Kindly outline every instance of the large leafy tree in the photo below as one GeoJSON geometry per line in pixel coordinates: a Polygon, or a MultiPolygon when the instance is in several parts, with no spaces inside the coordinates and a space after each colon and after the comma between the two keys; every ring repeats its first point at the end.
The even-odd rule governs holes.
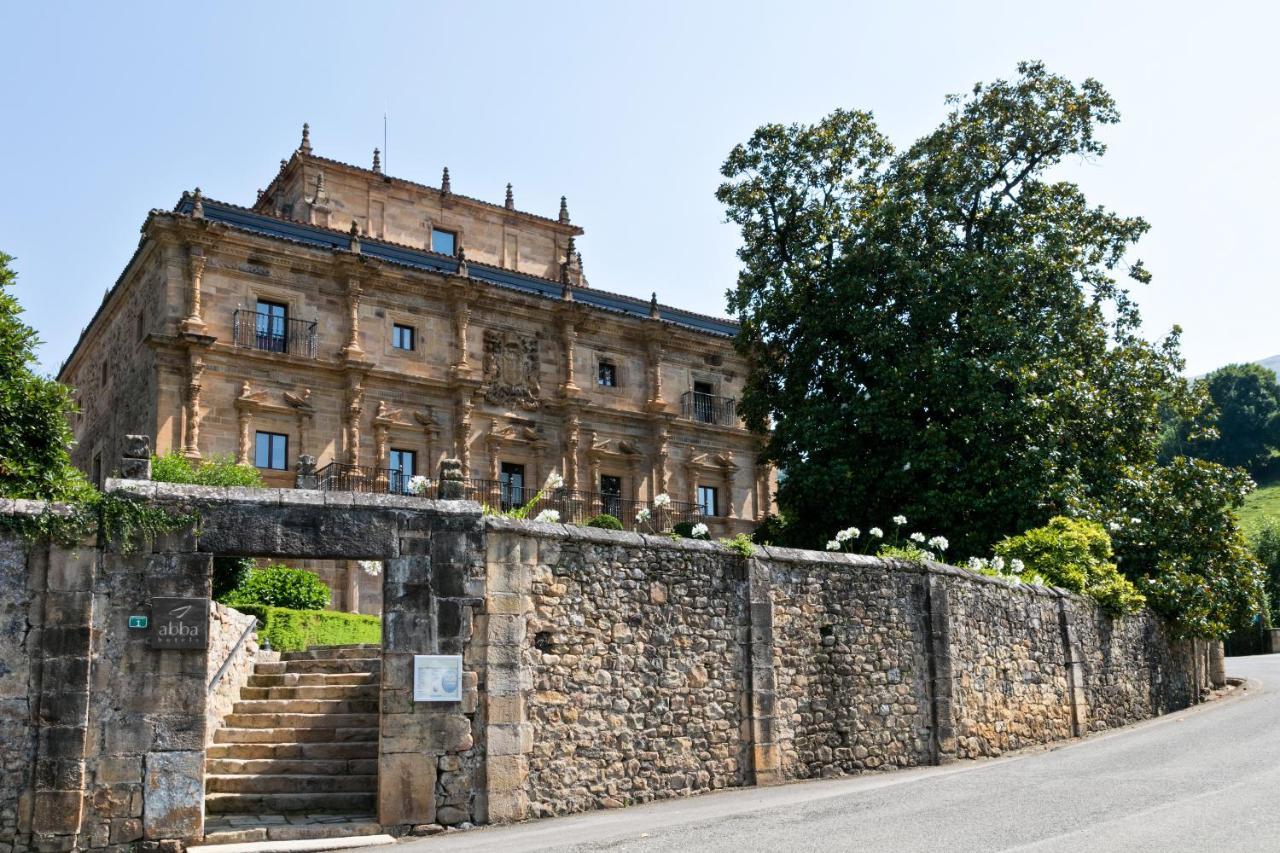
{"type": "Polygon", "coordinates": [[[67,417],[74,409],[68,388],[33,371],[34,349],[38,341],[35,331],[20,320],[21,309],[11,290],[17,277],[10,267],[12,257],[0,252],[0,497],[63,500],[83,499],[91,490],[81,474],[71,466],[68,450],[73,440],[67,417]]]}
{"type": "Polygon", "coordinates": [[[1280,386],[1274,372],[1257,364],[1232,364],[1217,370],[1200,380],[1218,413],[1215,431],[1204,437],[1183,444],[1191,455],[1230,466],[1242,467],[1256,475],[1260,474],[1274,451],[1280,447],[1280,386]]]}
{"type": "Polygon", "coordinates": [[[1100,157],[1106,150],[1095,131],[1119,120],[1113,98],[1093,79],[1077,85],[1035,63],[1023,63],[1015,80],[976,85],[968,96],[949,98],[952,110],[936,130],[896,153],[866,112],[838,111],[814,125],[764,125],[727,157],[718,196],[742,231],[741,274],[729,302],[743,324],[737,345],[753,364],[741,408],[750,426],[771,431],[766,456],[786,472],[778,492],[790,542],[816,547],[844,524],[883,524],[895,514],[907,514],[913,528],[948,535],[955,555],[986,553],[994,542],[1063,514],[1086,516],[1110,525],[1122,569],[1136,579],[1186,570],[1207,588],[1225,577],[1241,589],[1244,601],[1220,601],[1190,630],[1216,632],[1258,603],[1257,564],[1232,557],[1241,540],[1230,511],[1241,492],[1229,471],[1208,465],[1177,481],[1204,496],[1152,494],[1168,481],[1157,475],[1164,414],[1195,424],[1204,406],[1203,395],[1182,381],[1177,329],[1154,345],[1139,335],[1140,317],[1120,276],[1146,283],[1150,274],[1126,257],[1148,224],[1088,203],[1079,187],[1052,174],[1059,163],[1100,157]],[[1178,550],[1188,539],[1170,535],[1158,546],[1126,531],[1146,526],[1137,504],[1190,524],[1191,506],[1208,507],[1210,535],[1196,553],[1178,550]],[[1222,557],[1202,573],[1191,562],[1213,548],[1222,557]]]}

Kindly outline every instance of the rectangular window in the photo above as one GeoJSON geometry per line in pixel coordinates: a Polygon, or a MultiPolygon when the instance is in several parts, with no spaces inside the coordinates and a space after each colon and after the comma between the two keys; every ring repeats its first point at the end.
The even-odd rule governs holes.
{"type": "Polygon", "coordinates": [[[693,416],[695,420],[706,423],[716,423],[715,401],[713,393],[713,385],[708,382],[694,381],[692,390],[693,416]]]}
{"type": "Polygon", "coordinates": [[[393,337],[392,344],[393,348],[407,351],[411,351],[415,349],[415,329],[411,326],[399,324],[393,324],[393,337]]]}
{"type": "Polygon", "coordinates": [[[606,475],[600,476],[601,512],[621,519],[622,480],[620,476],[606,475]]]}
{"type": "Polygon", "coordinates": [[[288,310],[286,305],[259,299],[257,303],[256,326],[256,348],[278,353],[287,351],[286,343],[287,317],[288,310]]]}
{"type": "Polygon", "coordinates": [[[287,458],[288,454],[288,435],[266,432],[256,431],[255,463],[256,467],[277,470],[288,470],[287,458]]]}
{"type": "Polygon", "coordinates": [[[500,500],[502,510],[508,510],[521,506],[525,503],[524,484],[525,468],[522,464],[502,463],[500,471],[500,500]]]}
{"type": "Polygon", "coordinates": [[[701,485],[697,487],[697,496],[698,502],[702,515],[707,516],[714,517],[719,515],[718,508],[718,488],[701,485]]]}
{"type": "Polygon", "coordinates": [[[389,452],[389,466],[391,470],[389,487],[393,493],[409,493],[409,481],[416,475],[416,452],[412,451],[392,448],[389,452]]]}
{"type": "Polygon", "coordinates": [[[436,228],[432,228],[431,235],[431,251],[438,253],[452,256],[456,254],[456,233],[451,231],[436,228]]]}
{"type": "Polygon", "coordinates": [[[610,362],[600,361],[598,365],[598,385],[604,387],[617,387],[617,373],[616,366],[610,362]]]}

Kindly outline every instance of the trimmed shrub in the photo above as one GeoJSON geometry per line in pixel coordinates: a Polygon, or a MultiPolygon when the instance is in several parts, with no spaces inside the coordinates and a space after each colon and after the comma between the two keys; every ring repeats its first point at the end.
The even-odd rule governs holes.
{"type": "Polygon", "coordinates": [[[693,534],[693,530],[694,522],[682,521],[674,524],[672,529],[673,535],[683,538],[692,538],[693,534]]]}
{"type": "Polygon", "coordinates": [[[596,528],[611,530],[624,530],[623,526],[620,520],[611,514],[602,513],[594,517],[587,522],[585,526],[596,528]]]}
{"type": "Polygon", "coordinates": [[[330,590],[315,573],[278,564],[264,568],[252,570],[244,582],[225,597],[224,603],[237,608],[241,605],[262,605],[303,610],[320,610],[329,605],[330,590]]]}
{"type": "Polygon", "coordinates": [[[258,618],[262,624],[258,631],[259,642],[269,641],[273,649],[281,651],[299,651],[313,646],[328,645],[376,644],[381,642],[381,618],[375,616],[319,610],[303,610],[255,605],[234,605],[235,609],[258,618]]]}
{"type": "Polygon", "coordinates": [[[152,481],[213,486],[233,486],[262,487],[264,483],[260,472],[254,466],[237,464],[230,455],[216,456],[194,463],[176,450],[165,455],[152,457],[152,481]]]}
{"type": "Polygon", "coordinates": [[[225,598],[246,581],[256,565],[253,558],[216,556],[213,563],[212,590],[213,597],[216,601],[224,602],[225,598]]]}
{"type": "Polygon", "coordinates": [[[994,547],[995,554],[1009,561],[1020,560],[1028,571],[1039,573],[1051,584],[1092,597],[1105,607],[1116,612],[1130,612],[1139,609],[1145,602],[1145,598],[1129,580],[1120,574],[1113,560],[1113,549],[1110,537],[1102,525],[1092,521],[1056,516],[1046,525],[1000,541],[994,547]]]}

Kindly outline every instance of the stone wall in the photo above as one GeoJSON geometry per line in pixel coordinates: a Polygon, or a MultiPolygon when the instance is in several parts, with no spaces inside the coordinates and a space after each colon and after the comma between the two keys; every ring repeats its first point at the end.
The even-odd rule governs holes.
{"type": "Polygon", "coordinates": [[[0,535],[0,853],[10,853],[22,825],[23,833],[29,829],[31,773],[35,757],[37,730],[34,713],[38,706],[39,668],[32,659],[32,652],[39,649],[39,629],[43,613],[43,600],[38,594],[40,579],[32,558],[32,549],[20,539],[0,535]]]}
{"type": "Polygon", "coordinates": [[[211,681],[218,680],[207,694],[206,743],[211,743],[214,733],[239,699],[240,691],[253,673],[255,663],[267,655],[278,660],[278,653],[260,651],[255,631],[244,637],[244,631],[258,620],[254,617],[213,601],[210,606],[209,645],[207,652],[207,668],[211,681]],[[218,676],[225,663],[226,669],[218,676]]]}

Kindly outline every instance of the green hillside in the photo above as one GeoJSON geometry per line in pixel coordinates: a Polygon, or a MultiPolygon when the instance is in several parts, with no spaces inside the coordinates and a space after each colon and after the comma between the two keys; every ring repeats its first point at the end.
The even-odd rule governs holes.
{"type": "Polygon", "coordinates": [[[1250,536],[1269,519],[1280,523],[1280,475],[1273,475],[1258,484],[1258,489],[1246,497],[1244,505],[1238,513],[1245,533],[1250,536]]]}

